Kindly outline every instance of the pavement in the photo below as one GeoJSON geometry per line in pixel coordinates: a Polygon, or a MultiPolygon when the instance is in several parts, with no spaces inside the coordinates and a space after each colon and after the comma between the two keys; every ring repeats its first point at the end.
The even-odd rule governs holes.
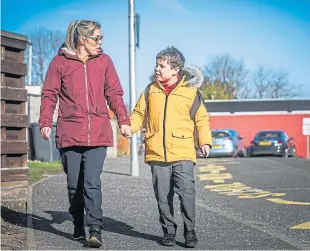
{"type": "MultiPolygon", "coordinates": [[[[196,229],[200,244],[194,249],[229,250],[235,249],[242,250],[261,250],[280,249],[284,250],[310,249],[310,229],[305,228],[294,230],[290,227],[310,221],[310,200],[309,196],[310,186],[310,161],[297,159],[267,158],[239,158],[235,159],[200,159],[195,169],[197,188],[197,206],[196,229]]],[[[102,183],[104,222],[102,235],[104,244],[100,249],[113,250],[184,250],[183,228],[178,199],[175,195],[175,216],[178,227],[176,247],[165,247],[158,244],[162,236],[162,232],[158,219],[157,205],[152,188],[150,167],[144,163],[142,158],[139,159],[140,167],[140,174],[137,178],[130,176],[130,160],[127,156],[114,159],[107,159],[101,177],[102,183]]],[[[75,241],[71,239],[73,228],[71,217],[67,211],[69,206],[67,195],[65,174],[50,177],[36,184],[33,188],[28,215],[28,248],[39,250],[73,250],[90,249],[85,242],[75,241]]]]}

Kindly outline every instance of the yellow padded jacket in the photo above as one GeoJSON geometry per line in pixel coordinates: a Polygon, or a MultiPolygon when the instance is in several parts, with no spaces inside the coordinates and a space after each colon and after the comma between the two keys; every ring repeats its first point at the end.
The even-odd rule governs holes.
{"type": "Polygon", "coordinates": [[[209,122],[209,115],[203,100],[199,94],[199,107],[193,119],[191,119],[190,115],[194,100],[198,94],[197,88],[202,84],[203,80],[202,73],[197,69],[193,67],[187,67],[180,74],[181,79],[175,88],[167,96],[164,88],[161,83],[155,82],[151,84],[148,97],[148,103],[146,105],[145,90],[141,95],[137,103],[131,116],[131,128],[134,134],[143,126],[144,122],[146,127],[145,134],[145,162],[155,161],[166,162],[171,162],[183,160],[190,160],[196,163],[196,154],[194,134],[195,126],[198,132],[199,146],[207,144],[212,146],[212,139],[209,122]]]}

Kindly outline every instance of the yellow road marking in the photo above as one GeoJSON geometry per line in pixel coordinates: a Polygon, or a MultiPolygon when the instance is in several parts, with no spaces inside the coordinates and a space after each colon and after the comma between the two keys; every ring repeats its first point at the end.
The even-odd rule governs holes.
{"type": "Polygon", "coordinates": [[[237,188],[239,188],[244,186],[246,186],[239,182],[234,182],[231,184],[214,185],[208,185],[204,186],[204,188],[209,189],[212,191],[218,192],[220,191],[231,190],[237,188]]]}
{"type": "Polygon", "coordinates": [[[239,196],[238,198],[250,199],[251,198],[261,198],[269,196],[276,197],[285,196],[285,193],[274,193],[266,191],[261,190],[259,191],[258,189],[258,192],[253,194],[247,194],[239,196]]]}
{"type": "Polygon", "coordinates": [[[221,183],[225,181],[223,180],[232,179],[232,175],[229,173],[211,173],[209,174],[204,174],[198,175],[198,176],[201,182],[202,181],[213,181],[219,183],[221,183]]]}
{"type": "Polygon", "coordinates": [[[223,171],[227,169],[223,166],[211,165],[207,165],[209,166],[199,167],[199,171],[202,172],[209,172],[215,174],[217,174],[221,172],[219,171],[223,171]]]}
{"type": "Polygon", "coordinates": [[[225,180],[219,179],[215,180],[212,181],[215,183],[225,183],[225,180]]]}
{"type": "Polygon", "coordinates": [[[310,205],[310,203],[308,202],[299,202],[286,200],[278,198],[268,198],[267,200],[272,202],[280,204],[293,205],[310,205]]]}
{"type": "Polygon", "coordinates": [[[307,222],[297,225],[290,227],[290,229],[299,230],[310,230],[310,221],[308,222],[307,222]]]}
{"type": "MultiPolygon", "coordinates": [[[[275,193],[254,188],[245,185],[239,182],[234,182],[231,184],[219,184],[221,183],[225,183],[226,180],[230,180],[234,177],[229,173],[220,173],[226,170],[225,166],[221,165],[215,165],[218,163],[211,163],[206,166],[199,167],[199,171],[202,173],[207,172],[207,174],[202,174],[198,175],[200,181],[212,181],[217,185],[208,185],[204,186],[205,189],[209,189],[211,191],[216,192],[221,195],[238,196],[238,198],[245,199],[261,198],[270,197],[281,197],[287,195],[284,193],[275,193]]],[[[276,203],[280,204],[295,205],[310,205],[310,202],[299,202],[286,200],[278,198],[266,198],[266,200],[276,203]]]]}
{"type": "Polygon", "coordinates": [[[283,196],[286,194],[284,193],[274,193],[267,191],[262,190],[260,189],[252,188],[243,184],[239,182],[234,182],[231,184],[212,185],[208,185],[204,186],[205,189],[209,189],[211,191],[219,193],[217,194],[222,194],[232,196],[238,196],[238,198],[242,198],[246,199],[253,198],[260,198],[270,196],[283,196]]]}

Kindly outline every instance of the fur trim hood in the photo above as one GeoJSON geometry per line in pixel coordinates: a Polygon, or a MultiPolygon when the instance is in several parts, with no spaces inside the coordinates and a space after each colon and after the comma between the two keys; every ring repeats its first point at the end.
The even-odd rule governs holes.
{"type": "Polygon", "coordinates": [[[185,74],[185,81],[184,79],[185,85],[187,85],[188,87],[197,88],[198,88],[202,86],[204,78],[202,72],[197,68],[193,66],[185,66],[181,72],[180,75],[181,79],[185,74]]]}

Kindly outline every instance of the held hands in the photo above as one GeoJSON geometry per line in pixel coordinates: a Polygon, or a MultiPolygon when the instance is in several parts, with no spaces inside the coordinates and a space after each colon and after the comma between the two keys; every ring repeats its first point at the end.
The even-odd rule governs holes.
{"type": "Polygon", "coordinates": [[[130,126],[128,125],[121,125],[120,130],[121,133],[124,137],[129,138],[132,136],[132,132],[130,126]]]}
{"type": "Polygon", "coordinates": [[[46,140],[50,140],[51,128],[49,127],[44,127],[40,130],[41,134],[41,137],[46,140]]]}
{"type": "Polygon", "coordinates": [[[205,157],[206,159],[209,155],[210,149],[210,146],[208,145],[202,145],[201,148],[202,153],[205,157]]]}

